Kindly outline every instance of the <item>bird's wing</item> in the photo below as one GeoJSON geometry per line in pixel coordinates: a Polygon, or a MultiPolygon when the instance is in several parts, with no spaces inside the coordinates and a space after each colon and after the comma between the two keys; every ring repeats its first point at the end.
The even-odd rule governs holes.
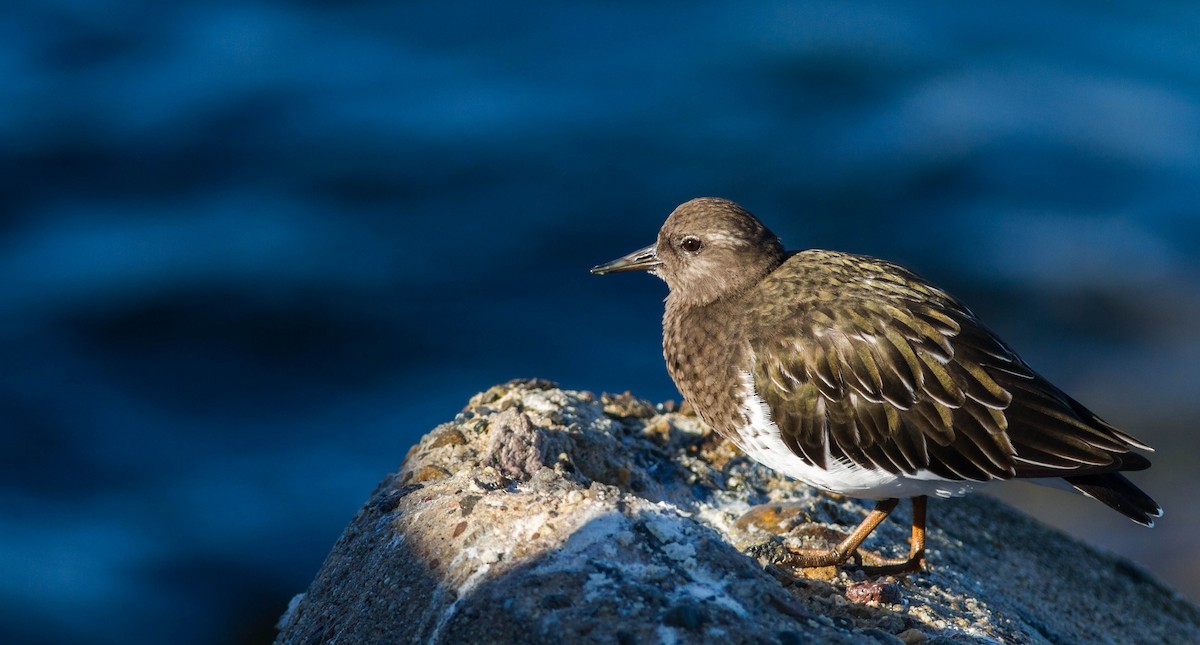
{"type": "Polygon", "coordinates": [[[807,299],[801,308],[772,316],[765,326],[751,330],[756,382],[772,384],[759,391],[789,448],[813,464],[823,465],[829,457],[893,473],[927,471],[946,479],[983,481],[1016,477],[1048,477],[1147,468],[1148,460],[1128,450],[1147,447],[1106,423],[1031,370],[1018,356],[954,299],[896,265],[880,264],[889,270],[883,275],[871,274],[868,286],[840,283],[823,298],[807,299]]]}

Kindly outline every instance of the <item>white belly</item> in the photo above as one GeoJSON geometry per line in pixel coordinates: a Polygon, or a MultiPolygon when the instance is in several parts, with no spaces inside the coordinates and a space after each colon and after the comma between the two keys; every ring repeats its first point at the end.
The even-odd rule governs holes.
{"type": "Polygon", "coordinates": [[[832,459],[827,450],[825,469],[808,464],[786,446],[766,404],[755,391],[750,373],[743,371],[741,399],[746,424],[738,429],[736,444],[753,459],[783,474],[824,490],[857,498],[875,499],[902,498],[926,495],[949,497],[962,495],[980,483],[948,480],[923,469],[911,474],[893,474],[881,469],[868,469],[848,461],[832,459]]]}

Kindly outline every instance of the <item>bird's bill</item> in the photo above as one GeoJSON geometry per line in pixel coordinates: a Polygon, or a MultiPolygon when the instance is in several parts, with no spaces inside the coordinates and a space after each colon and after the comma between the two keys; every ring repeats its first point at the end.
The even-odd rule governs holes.
{"type": "Polygon", "coordinates": [[[642,270],[652,272],[662,264],[656,253],[656,245],[652,244],[613,261],[596,266],[589,271],[593,274],[600,275],[610,273],[642,270]]]}

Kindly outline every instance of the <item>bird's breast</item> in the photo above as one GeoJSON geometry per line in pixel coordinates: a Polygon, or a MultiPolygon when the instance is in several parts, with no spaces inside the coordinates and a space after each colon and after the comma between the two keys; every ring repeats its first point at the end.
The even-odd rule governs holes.
{"type": "Polygon", "coordinates": [[[712,305],[701,308],[672,309],[669,302],[664,319],[663,349],[668,371],[680,392],[706,423],[727,438],[738,423],[736,365],[740,359],[741,327],[734,322],[730,324],[731,313],[724,307],[712,305]]]}

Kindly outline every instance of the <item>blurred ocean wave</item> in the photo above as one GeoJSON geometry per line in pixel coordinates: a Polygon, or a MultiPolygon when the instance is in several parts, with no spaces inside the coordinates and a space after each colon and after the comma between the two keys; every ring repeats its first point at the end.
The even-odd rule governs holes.
{"type": "Polygon", "coordinates": [[[662,366],[658,335],[664,287],[651,279],[593,280],[586,268],[649,242],[672,207],[691,196],[720,195],[743,201],[793,247],[827,247],[879,255],[907,264],[961,297],[1041,371],[1102,415],[1159,448],[1154,469],[1136,478],[1167,507],[1161,527],[1146,532],[1081,499],[1004,493],[1024,509],[1141,562],[1193,599],[1200,598],[1200,553],[1188,547],[1200,524],[1194,502],[1196,438],[1200,247],[1200,9],[1187,2],[1117,4],[767,3],[751,9],[715,3],[513,5],[416,3],[58,2],[15,7],[0,27],[0,221],[0,348],[10,368],[0,373],[0,504],[0,639],[10,642],[263,641],[291,595],[303,590],[350,515],[421,434],[453,415],[474,392],[514,377],[539,376],[579,389],[632,392],[658,401],[678,397],[662,366]]]}

